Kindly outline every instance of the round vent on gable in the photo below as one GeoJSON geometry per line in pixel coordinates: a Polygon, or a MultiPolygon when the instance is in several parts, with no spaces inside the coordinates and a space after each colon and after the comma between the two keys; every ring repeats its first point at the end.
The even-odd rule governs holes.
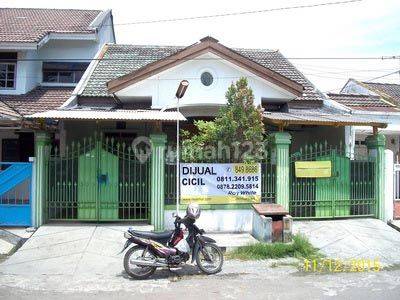
{"type": "Polygon", "coordinates": [[[206,71],[201,74],[201,83],[205,86],[207,87],[212,85],[212,84],[214,80],[213,76],[210,72],[206,71]]]}

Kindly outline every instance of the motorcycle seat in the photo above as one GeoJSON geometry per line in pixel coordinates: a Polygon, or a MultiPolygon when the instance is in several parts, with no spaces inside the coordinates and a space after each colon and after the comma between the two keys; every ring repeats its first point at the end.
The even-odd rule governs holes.
{"type": "Polygon", "coordinates": [[[174,231],[173,230],[169,231],[160,232],[144,231],[137,231],[130,228],[129,230],[128,228],[128,232],[135,236],[139,237],[144,238],[155,240],[168,240],[172,235],[174,231]]]}

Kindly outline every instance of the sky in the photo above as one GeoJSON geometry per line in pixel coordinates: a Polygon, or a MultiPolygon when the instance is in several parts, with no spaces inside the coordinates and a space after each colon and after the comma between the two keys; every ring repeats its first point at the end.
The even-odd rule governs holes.
{"type": "Polygon", "coordinates": [[[0,7],[70,8],[81,9],[112,9],[114,18],[117,43],[126,44],[189,45],[208,35],[212,36],[228,47],[259,48],[278,49],[296,65],[317,88],[324,92],[338,91],[350,77],[365,81],[382,76],[374,81],[383,82],[400,83],[400,75],[383,76],[400,69],[400,59],[387,59],[388,56],[400,55],[400,0],[368,0],[347,4],[269,12],[237,16],[163,23],[122,25],[124,23],[235,12],[268,9],[282,7],[340,1],[340,0],[267,0],[262,1],[210,0],[193,1],[165,0],[140,1],[136,0],[85,0],[0,0],[0,7]],[[294,59],[317,57],[385,57],[385,59],[361,60],[294,59]]]}

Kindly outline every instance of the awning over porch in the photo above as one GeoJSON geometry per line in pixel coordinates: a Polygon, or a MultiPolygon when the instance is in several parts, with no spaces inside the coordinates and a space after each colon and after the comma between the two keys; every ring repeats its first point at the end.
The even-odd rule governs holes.
{"type": "Polygon", "coordinates": [[[64,110],[52,110],[27,116],[28,119],[44,119],[67,120],[96,120],[119,121],[156,121],[173,122],[178,119],[181,121],[185,121],[186,119],[182,114],[175,111],[144,110],[126,110],[122,109],[108,110],[89,109],[85,110],[81,109],[66,109],[64,110]]]}
{"type": "Polygon", "coordinates": [[[309,110],[303,109],[290,109],[290,112],[264,112],[263,114],[265,122],[278,126],[301,125],[309,125],[332,126],[356,126],[354,125],[377,127],[381,128],[385,128],[388,124],[380,122],[357,117],[351,114],[345,113],[332,113],[322,112],[318,110],[310,109],[309,110]]]}
{"type": "MultiPolygon", "coordinates": [[[[388,124],[388,126],[380,131],[380,133],[391,135],[400,135],[400,124],[388,124]]],[[[368,126],[355,126],[354,128],[356,133],[363,134],[368,134],[372,133],[372,128],[368,126]]]]}

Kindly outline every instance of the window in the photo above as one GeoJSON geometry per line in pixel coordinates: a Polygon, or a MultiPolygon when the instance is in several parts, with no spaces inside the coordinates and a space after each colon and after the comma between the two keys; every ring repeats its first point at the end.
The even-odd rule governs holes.
{"type": "Polygon", "coordinates": [[[213,77],[211,73],[206,71],[201,74],[201,81],[203,85],[208,87],[209,86],[213,83],[213,77]]]}
{"type": "Polygon", "coordinates": [[[16,78],[16,65],[17,53],[1,52],[0,53],[0,89],[13,89],[15,88],[16,78]]]}
{"type": "Polygon", "coordinates": [[[78,83],[82,76],[89,64],[88,63],[64,62],[43,62],[43,83],[78,83]]]}

